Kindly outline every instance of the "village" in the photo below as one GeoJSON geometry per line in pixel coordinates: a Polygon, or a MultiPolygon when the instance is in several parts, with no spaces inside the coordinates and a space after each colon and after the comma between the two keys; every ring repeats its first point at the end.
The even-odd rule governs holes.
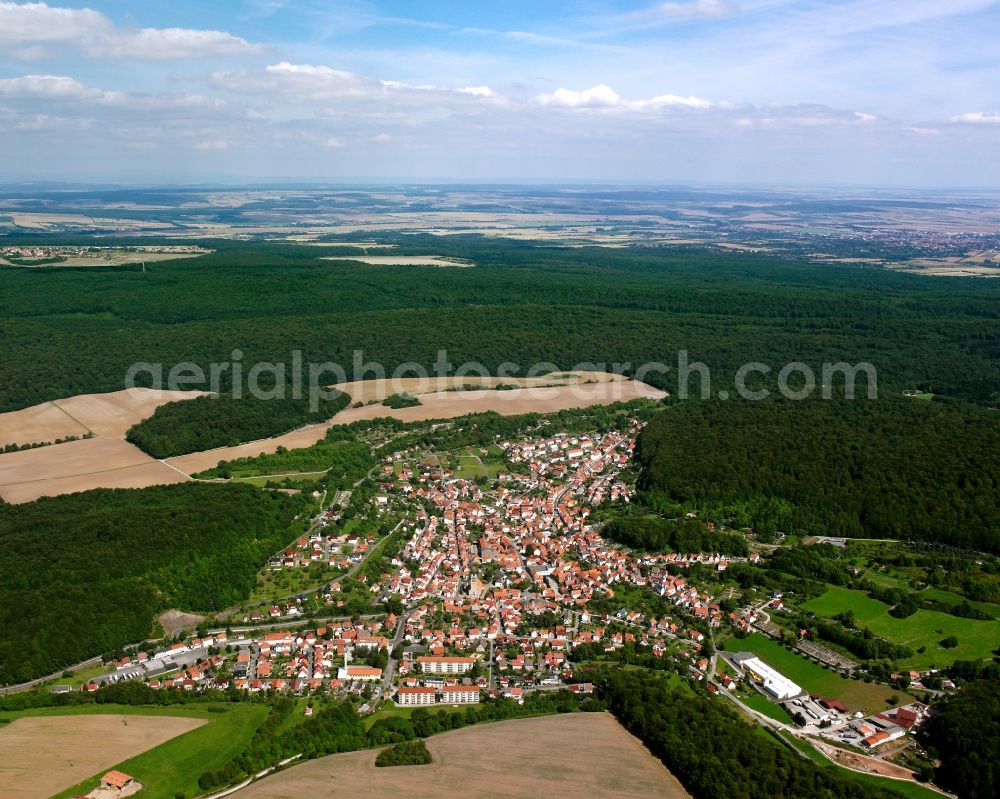
{"type": "MultiPolygon", "coordinates": [[[[273,692],[306,698],[303,713],[312,714],[313,698],[355,696],[358,713],[475,704],[489,697],[522,702],[530,692],[565,689],[590,693],[594,687],[579,679],[579,665],[630,648],[662,660],[693,683],[730,698],[763,724],[870,753],[903,738],[926,718],[926,706],[917,703],[864,714],[850,711],[834,696],[811,695],[752,652],[715,652],[714,635],[772,633],[770,616],[783,608],[778,592],[757,607],[724,612],[716,595],[687,579],[690,566],[719,575],[718,590],[732,562],[760,560],[755,551],[742,558],[709,553],[636,553],[605,538],[593,514],[606,500],[628,504],[633,492],[629,463],[642,423],[632,419],[622,430],[574,435],[561,432],[492,444],[500,463],[491,479],[464,473],[418,450],[391,453],[375,470],[371,514],[396,520],[402,538],[385,571],[373,576],[358,571],[385,540],[343,529],[335,506],[321,512],[309,532],[269,559],[268,571],[299,570],[322,564],[335,575],[313,592],[243,613],[242,625],[135,652],[113,664],[114,670],[88,681],[81,690],[94,693],[103,684],[140,679],[153,689],[233,690],[250,695],[273,692]],[[780,724],[746,705],[740,686],[785,709],[797,724],[780,724]],[[353,579],[367,596],[370,612],[343,617],[345,589],[353,579]],[[621,598],[636,590],[661,599],[669,612],[649,616],[621,598]]],[[[847,669],[853,662],[813,641],[798,641],[807,656],[847,669]]]]}
{"type": "MultiPolygon", "coordinates": [[[[140,679],[154,688],[225,689],[298,693],[362,693],[367,711],[384,699],[403,705],[478,703],[481,694],[519,699],[527,692],[561,687],[573,678],[569,652],[580,644],[599,645],[609,652],[629,644],[648,648],[655,656],[676,655],[688,659],[695,673],[704,634],[686,621],[719,626],[724,616],[710,596],[671,571],[699,562],[724,572],[729,561],[717,555],[637,555],[604,539],[587,518],[604,499],[628,501],[631,489],[623,478],[641,424],[634,420],[626,430],[575,436],[559,433],[544,438],[498,443],[511,470],[498,472],[495,489],[441,468],[417,465],[404,453],[393,454],[380,469],[376,509],[403,508],[412,534],[381,579],[368,587],[373,605],[395,598],[403,611],[369,618],[331,621],[307,630],[216,632],[163,646],[157,651],[139,651],[116,662],[114,671],[92,679],[81,690],[94,692],[101,684],[140,679]],[[616,586],[646,587],[678,608],[675,617],[651,618],[624,607],[614,613],[595,613],[587,606],[598,597],[614,601],[616,586]]],[[[271,559],[268,569],[295,569],[320,561],[341,572],[357,566],[372,550],[373,540],[350,534],[326,534],[323,524],[271,559]]],[[[246,614],[246,623],[293,622],[302,615],[301,597],[246,614]]],[[[316,596],[335,612],[341,579],[332,579],[316,596]]]]}

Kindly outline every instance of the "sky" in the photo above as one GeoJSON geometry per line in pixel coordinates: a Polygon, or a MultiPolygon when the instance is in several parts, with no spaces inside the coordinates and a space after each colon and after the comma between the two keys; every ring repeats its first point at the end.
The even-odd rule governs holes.
{"type": "Polygon", "coordinates": [[[382,0],[183,0],[28,3],[0,1],[0,181],[49,180],[137,183],[424,181],[495,182],[499,181],[956,187],[1000,188],[1000,0],[507,0],[501,3],[382,0]]]}

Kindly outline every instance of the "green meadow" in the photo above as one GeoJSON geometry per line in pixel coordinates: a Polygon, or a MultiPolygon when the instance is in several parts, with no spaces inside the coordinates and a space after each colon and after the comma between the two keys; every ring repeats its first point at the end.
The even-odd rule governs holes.
{"type": "Polygon", "coordinates": [[[851,679],[826,669],[787,649],[780,644],[757,632],[745,639],[731,638],[725,642],[724,648],[729,652],[749,651],[754,652],[764,661],[806,690],[809,694],[838,699],[851,711],[861,710],[868,712],[884,710],[888,705],[888,698],[895,695],[901,704],[914,700],[910,695],[882,685],[851,679]]]}
{"type": "MultiPolygon", "coordinates": [[[[908,618],[898,619],[890,615],[888,606],[856,590],[832,586],[823,595],[802,604],[802,608],[826,617],[832,617],[849,610],[853,611],[858,626],[870,628],[874,634],[910,648],[914,651],[913,657],[896,662],[900,668],[923,669],[946,666],[957,660],[989,658],[1000,643],[1000,620],[985,621],[966,619],[935,611],[919,610],[908,618]],[[958,639],[958,646],[948,649],[940,646],[940,640],[953,635],[958,639]]],[[[951,603],[951,595],[946,592],[936,592],[951,603]]]]}

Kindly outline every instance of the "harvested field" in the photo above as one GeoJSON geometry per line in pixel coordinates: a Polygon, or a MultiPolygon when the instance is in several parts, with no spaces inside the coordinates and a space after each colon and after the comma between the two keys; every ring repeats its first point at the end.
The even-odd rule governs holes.
{"type": "Polygon", "coordinates": [[[130,427],[153,414],[158,407],[169,402],[194,398],[208,392],[194,391],[174,391],[134,388],[111,393],[79,395],[53,403],[77,420],[97,436],[123,438],[130,427]]]}
{"type": "Polygon", "coordinates": [[[39,497],[82,491],[100,487],[127,488],[182,482],[189,478],[164,464],[157,461],[123,440],[107,438],[91,438],[35,449],[0,455],[0,497],[11,503],[29,502],[39,497]]]}
{"type": "MultiPolygon", "coordinates": [[[[328,422],[301,428],[284,435],[236,446],[179,456],[164,461],[188,475],[214,467],[221,461],[275,452],[279,446],[292,449],[310,446],[322,438],[332,425],[389,416],[408,421],[449,418],[493,410],[503,415],[515,415],[532,412],[542,413],[643,398],[662,399],[666,394],[643,383],[602,373],[600,382],[587,383],[593,373],[574,373],[572,377],[558,380],[552,376],[532,379],[532,387],[503,391],[488,389],[469,391],[432,390],[442,386],[441,382],[407,378],[397,381],[363,381],[338,385],[356,402],[376,401],[359,408],[347,407],[328,422]],[[422,405],[392,410],[377,401],[400,390],[418,395],[422,405]],[[564,385],[545,385],[559,382],[564,385]]],[[[447,378],[447,385],[515,383],[517,379],[447,378]]]]}
{"type": "Polygon", "coordinates": [[[665,394],[644,384],[629,380],[584,385],[526,388],[511,390],[444,391],[419,395],[422,405],[397,409],[390,409],[381,404],[367,405],[360,408],[348,408],[338,413],[334,420],[338,425],[388,415],[405,421],[416,421],[494,411],[503,415],[515,415],[527,413],[549,413],[570,408],[585,407],[643,398],[661,399],[665,394]]]}
{"type": "Polygon", "coordinates": [[[9,444],[21,445],[50,442],[69,436],[83,437],[89,430],[50,401],[42,404],[16,411],[0,414],[0,447],[9,444]]]}
{"type": "Polygon", "coordinates": [[[376,750],[335,755],[297,765],[237,793],[241,799],[298,799],[305,796],[321,799],[357,796],[411,796],[433,799],[457,796],[504,797],[546,796],[552,799],[585,797],[630,798],[650,795],[669,799],[689,797],[677,779],[608,713],[581,713],[497,722],[446,733],[425,740],[434,760],[430,765],[375,768],[376,750]]]}
{"type": "Polygon", "coordinates": [[[98,436],[122,438],[132,425],[152,415],[158,406],[177,400],[191,399],[204,393],[196,391],[165,391],[143,388],[133,388],[110,393],[81,395],[45,403],[20,410],[0,414],[0,446],[11,443],[22,444],[49,442],[67,436],[81,436],[88,432],[98,436]]]}
{"type": "Polygon", "coordinates": [[[155,717],[126,715],[70,715],[21,718],[0,728],[0,799],[43,799],[71,787],[93,775],[206,723],[200,719],[165,716],[155,717]]]}

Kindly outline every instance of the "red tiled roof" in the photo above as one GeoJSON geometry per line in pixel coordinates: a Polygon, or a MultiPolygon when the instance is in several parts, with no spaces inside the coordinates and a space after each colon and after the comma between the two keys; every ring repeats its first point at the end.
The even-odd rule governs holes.
{"type": "Polygon", "coordinates": [[[101,779],[101,782],[116,788],[121,789],[134,780],[131,776],[116,770],[108,771],[101,779]]]}

